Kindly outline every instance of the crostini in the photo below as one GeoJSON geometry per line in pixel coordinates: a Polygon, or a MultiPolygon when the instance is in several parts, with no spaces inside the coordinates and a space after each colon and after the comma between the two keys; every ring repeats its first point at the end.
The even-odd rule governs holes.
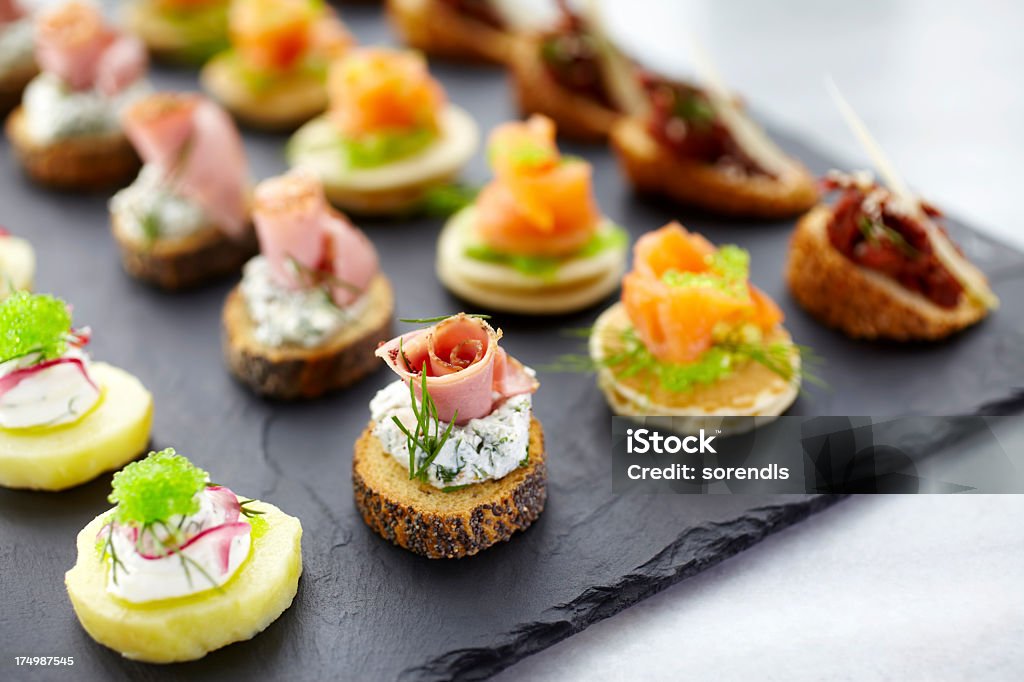
{"type": "Polygon", "coordinates": [[[624,115],[644,116],[648,107],[647,96],[640,84],[639,73],[633,63],[623,55],[604,34],[596,8],[584,13],[574,12],[565,0],[558,0],[561,18],[553,28],[524,37],[514,50],[509,66],[520,110],[525,114],[541,113],[553,119],[562,135],[584,141],[600,141],[606,139],[615,123],[624,115]]]}
{"type": "Polygon", "coordinates": [[[375,369],[374,349],[390,335],[394,303],[392,289],[387,277],[379,271],[378,255],[367,237],[327,204],[320,181],[307,173],[298,171],[262,182],[255,190],[254,220],[262,254],[246,263],[242,282],[229,295],[223,311],[224,347],[227,364],[233,374],[257,393],[279,399],[311,398],[352,384],[375,369]]]}
{"type": "Polygon", "coordinates": [[[353,477],[355,504],[367,525],[388,541],[428,558],[458,558],[475,554],[529,527],[542,512],[546,499],[546,458],[542,425],[532,412],[532,395],[539,385],[533,373],[498,346],[501,334],[480,317],[461,314],[439,320],[424,320],[437,324],[391,339],[376,352],[400,378],[377,393],[370,403],[371,421],[354,446],[353,477]]]}
{"type": "Polygon", "coordinates": [[[66,589],[78,620],[92,639],[130,659],[153,663],[193,661],[232,643],[251,639],[273,623],[293,602],[302,570],[300,521],[268,503],[239,496],[230,489],[210,482],[209,475],[169,448],[127,466],[114,475],[109,501],[116,505],[90,522],[77,535],[77,562],[65,575],[66,589]]]}
{"type": "Polygon", "coordinates": [[[32,19],[17,0],[0,0],[0,115],[4,115],[17,106],[27,85],[38,73],[34,52],[32,19]]]}
{"type": "Polygon", "coordinates": [[[559,314],[583,309],[604,299],[618,287],[627,263],[628,233],[601,214],[593,194],[591,165],[583,159],[562,157],[555,143],[555,126],[551,120],[537,114],[524,123],[516,122],[500,125],[491,135],[488,154],[496,178],[481,191],[475,202],[452,217],[440,233],[436,267],[440,281],[456,295],[486,309],[529,314],[559,314]]]}
{"type": "Polygon", "coordinates": [[[853,338],[902,340],[940,340],[982,320],[999,303],[982,272],[970,263],[941,226],[939,210],[914,198],[899,196],[876,182],[869,171],[848,174],[832,171],[825,178],[825,189],[841,193],[833,205],[820,205],[801,218],[792,237],[785,275],[794,298],[812,315],[853,338]]]}
{"type": "Polygon", "coordinates": [[[84,349],[90,338],[89,328],[72,329],[70,310],[65,302],[50,296],[17,292],[0,302],[0,486],[55,491],[82,484],[141,455],[148,443],[152,418],[152,396],[135,377],[111,365],[91,361],[84,349]]]}
{"type": "Polygon", "coordinates": [[[719,93],[714,87],[703,88],[644,74],[642,83],[649,97],[648,115],[622,117],[612,128],[611,142],[623,172],[638,192],[663,196],[682,205],[696,207],[716,214],[767,219],[781,218],[799,214],[812,207],[819,198],[815,180],[803,165],[785,154],[749,116],[731,95],[719,93]]]}
{"type": "Polygon", "coordinates": [[[86,2],[73,0],[62,5],[41,11],[35,22],[35,54],[41,73],[26,87],[22,103],[7,119],[6,130],[16,155],[28,175],[40,184],[59,189],[98,190],[126,185],[139,169],[139,159],[122,131],[119,116],[124,107],[151,90],[145,76],[147,60],[144,46],[135,38],[121,35],[105,23],[98,8],[86,2]]]}
{"type": "Polygon", "coordinates": [[[4,228],[0,227],[0,300],[19,290],[31,290],[34,282],[36,263],[34,250],[27,240],[14,236],[4,228]]]}
{"type": "Polygon", "coordinates": [[[700,235],[689,233],[676,222],[641,237],[635,245],[633,270],[624,277],[622,299],[597,318],[590,337],[590,355],[598,376],[598,384],[615,414],[631,417],[670,416],[685,430],[714,427],[733,434],[782,415],[797,397],[801,378],[801,354],[782,325],[783,313],[770,298],[749,283],[749,254],[732,244],[717,248],[700,235]]]}
{"type": "Polygon", "coordinates": [[[119,245],[124,269],[134,277],[168,290],[189,288],[219,277],[238,272],[246,261],[257,252],[256,238],[249,216],[249,180],[246,156],[242,140],[230,116],[214,103],[197,94],[163,92],[148,96],[131,105],[123,114],[124,129],[145,164],[134,183],[116,194],[110,202],[112,234],[119,245]]]}
{"type": "Polygon", "coordinates": [[[495,0],[387,0],[387,13],[393,27],[407,45],[428,55],[462,61],[504,64],[510,60],[518,40],[517,32],[495,0]]]}
{"type": "Polygon", "coordinates": [[[379,48],[355,49],[332,65],[329,84],[331,105],[327,115],[314,119],[297,131],[286,148],[290,166],[307,169],[321,179],[330,202],[344,210],[365,215],[386,215],[415,211],[434,188],[445,185],[463,168],[478,148],[479,132],[469,113],[447,101],[441,85],[430,75],[425,60],[417,53],[379,48]]]}
{"type": "Polygon", "coordinates": [[[202,69],[200,79],[204,89],[245,125],[266,130],[291,130],[324,111],[328,102],[326,86],[328,65],[355,44],[351,34],[326,3],[307,0],[233,0],[229,14],[229,35],[231,47],[213,58],[202,69]]]}
{"type": "Polygon", "coordinates": [[[199,64],[228,47],[228,13],[231,0],[131,0],[123,5],[123,19],[126,30],[141,39],[155,59],[168,62],[199,64]]]}

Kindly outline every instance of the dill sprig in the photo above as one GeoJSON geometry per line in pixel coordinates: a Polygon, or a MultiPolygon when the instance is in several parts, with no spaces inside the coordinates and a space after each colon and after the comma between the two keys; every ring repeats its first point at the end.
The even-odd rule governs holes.
{"type": "MultiPolygon", "coordinates": [[[[448,319],[452,315],[443,315],[441,316],[426,318],[400,318],[400,321],[404,323],[419,324],[433,324],[448,319]]],[[[487,314],[479,314],[471,313],[465,315],[469,317],[487,320],[492,318],[487,314]]]]}
{"type": "Polygon", "coordinates": [[[253,518],[265,514],[266,512],[253,509],[247,506],[248,505],[257,501],[257,500],[251,499],[239,500],[240,509],[240,513],[247,518],[253,518]]]}
{"type": "Polygon", "coordinates": [[[874,220],[867,216],[862,216],[857,225],[868,244],[878,245],[880,235],[890,242],[908,258],[913,259],[919,255],[919,251],[914,247],[896,230],[886,225],[881,221],[874,220]]]}
{"type": "Polygon", "coordinates": [[[416,420],[415,431],[410,431],[397,416],[392,416],[392,420],[407,438],[407,446],[409,453],[409,480],[426,481],[428,469],[434,462],[449,438],[458,415],[457,409],[451,421],[443,431],[436,406],[427,389],[427,369],[425,361],[420,373],[421,381],[421,399],[418,407],[413,380],[409,381],[411,408],[416,420]],[[416,449],[421,450],[425,455],[422,464],[417,465],[416,449]]]}

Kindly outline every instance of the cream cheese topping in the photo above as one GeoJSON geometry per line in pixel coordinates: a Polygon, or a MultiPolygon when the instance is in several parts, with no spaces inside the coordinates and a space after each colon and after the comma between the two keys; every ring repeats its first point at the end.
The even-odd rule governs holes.
{"type": "MultiPolygon", "coordinates": [[[[500,479],[527,463],[532,407],[532,395],[524,394],[510,398],[485,417],[471,420],[463,426],[454,426],[449,437],[435,460],[427,468],[427,482],[436,488],[449,488],[500,479]]],[[[407,437],[391,419],[396,416],[411,432],[415,430],[415,418],[412,412],[410,390],[403,381],[397,380],[378,392],[370,403],[371,416],[375,424],[373,433],[380,441],[384,449],[405,469],[409,469],[409,453],[407,437]]],[[[417,456],[420,464],[425,454],[417,448],[417,456]]],[[[449,425],[442,423],[440,427],[443,431],[449,425]]]]}
{"type": "Polygon", "coordinates": [[[199,204],[173,192],[166,181],[163,170],[147,163],[143,168],[134,182],[114,195],[110,202],[110,211],[117,219],[119,225],[131,236],[140,241],[153,241],[157,239],[170,239],[186,237],[199,231],[211,224],[211,220],[199,204]]]}
{"type": "Polygon", "coordinates": [[[268,346],[297,345],[305,347],[317,347],[361,315],[369,298],[364,294],[350,305],[343,307],[338,306],[323,288],[289,289],[280,285],[273,279],[268,261],[262,256],[256,256],[245,265],[240,290],[254,325],[254,335],[260,343],[268,346]]]}
{"type": "Polygon", "coordinates": [[[160,524],[155,525],[139,540],[132,528],[115,526],[110,540],[117,563],[116,570],[113,559],[109,560],[107,592],[129,602],[140,603],[187,596],[220,587],[232,578],[249,555],[251,547],[251,528],[233,528],[237,524],[250,525],[243,515],[236,522],[223,526],[227,521],[228,507],[216,503],[216,490],[207,489],[199,494],[200,509],[188,517],[177,515],[160,524]],[[169,538],[173,539],[171,546],[179,547],[172,552],[161,547],[169,538]],[[231,533],[230,539],[225,535],[218,537],[217,533],[231,533]]]}
{"type": "Polygon", "coordinates": [[[0,403],[0,427],[9,428],[47,427],[73,423],[79,420],[93,408],[100,398],[101,390],[89,375],[89,356],[78,347],[70,347],[62,357],[33,372],[22,372],[38,364],[38,355],[32,354],[0,363],[0,403]],[[4,387],[5,382],[12,385],[4,387]]]}
{"type": "Polygon", "coordinates": [[[29,17],[24,17],[9,23],[0,25],[0,80],[11,74],[31,67],[34,59],[33,24],[29,17]]]}
{"type": "Polygon", "coordinates": [[[96,90],[76,92],[69,89],[59,77],[51,73],[42,73],[29,84],[24,93],[23,102],[28,133],[37,143],[46,144],[73,137],[95,135],[109,135],[120,131],[119,117],[122,110],[131,103],[150,92],[152,88],[143,77],[114,96],[108,96],[96,90]]]}

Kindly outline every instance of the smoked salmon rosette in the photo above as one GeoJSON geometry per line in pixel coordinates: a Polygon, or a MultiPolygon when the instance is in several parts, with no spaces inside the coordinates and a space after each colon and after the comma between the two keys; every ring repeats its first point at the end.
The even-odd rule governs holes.
{"type": "Polygon", "coordinates": [[[112,232],[119,246],[125,270],[134,277],[170,291],[189,288],[238,271],[258,249],[249,214],[250,182],[246,155],[241,138],[230,116],[215,103],[197,94],[164,92],[146,96],[124,111],[123,122],[127,135],[145,164],[134,183],[117,193],[110,202],[112,232]]]}
{"type": "Polygon", "coordinates": [[[492,131],[488,152],[495,177],[480,193],[475,202],[452,217],[440,235],[437,258],[437,274],[446,287],[461,298],[488,309],[531,314],[557,314],[583,309],[604,299],[616,289],[625,269],[629,235],[600,212],[593,194],[591,164],[581,159],[561,156],[555,141],[555,126],[551,120],[537,114],[525,122],[506,123],[492,131]]]}
{"type": "Polygon", "coordinates": [[[229,47],[228,36],[228,16],[231,0],[130,0],[124,4],[122,11],[123,21],[128,31],[142,40],[153,57],[162,61],[189,64],[199,64],[229,47]]]}
{"type": "Polygon", "coordinates": [[[807,311],[825,323],[854,338],[903,340],[940,340],[982,320],[999,304],[984,274],[968,260],[943,227],[939,210],[911,195],[901,195],[879,184],[868,170],[850,174],[831,171],[822,183],[826,191],[839,193],[833,205],[821,204],[800,219],[792,238],[785,275],[793,296],[807,311]]]}
{"type": "Polygon", "coordinates": [[[354,38],[327,3],[316,0],[232,0],[229,13],[229,33],[230,47],[213,58],[202,69],[200,79],[204,89],[245,125],[266,130],[291,130],[324,111],[328,102],[326,86],[329,64],[355,45],[354,38]]]}
{"type": "Polygon", "coordinates": [[[23,91],[28,84],[38,73],[34,52],[33,31],[32,18],[18,0],[0,0],[0,115],[4,115],[17,106],[21,99],[23,91]]]}
{"type": "Polygon", "coordinates": [[[496,0],[387,0],[386,6],[388,17],[393,27],[407,45],[428,55],[460,61],[502,64],[509,62],[518,44],[520,31],[533,20],[529,15],[541,9],[536,4],[520,9],[518,1],[496,0]]]}
{"type": "Polygon", "coordinates": [[[462,313],[450,317],[409,322],[434,323],[429,327],[404,334],[381,345],[375,352],[400,378],[377,393],[370,403],[371,421],[355,445],[353,477],[355,503],[367,525],[385,539],[412,552],[432,558],[457,558],[472,555],[529,527],[542,511],[546,500],[546,459],[542,427],[532,410],[532,395],[539,386],[534,372],[509,355],[498,345],[502,335],[481,317],[462,313]]]}
{"type": "Polygon", "coordinates": [[[390,336],[394,303],[390,282],[380,270],[377,252],[368,238],[342,215],[329,207],[320,182],[307,172],[297,171],[261,182],[255,189],[253,217],[262,253],[245,264],[242,282],[229,294],[223,311],[224,347],[228,366],[233,374],[258,394],[281,399],[311,398],[350,385],[376,368],[374,352],[379,343],[390,336]]]}
{"type": "Polygon", "coordinates": [[[80,0],[73,1],[41,11],[34,22],[35,55],[41,72],[27,87],[21,105],[7,118],[6,131],[17,156],[28,175],[41,184],[60,189],[97,190],[126,184],[139,169],[139,160],[121,129],[120,114],[130,104],[151,90],[145,76],[147,65],[145,48],[136,38],[122,35],[105,23],[98,7],[80,0]]]}
{"type": "Polygon", "coordinates": [[[4,228],[0,226],[0,301],[16,291],[23,290],[31,290],[33,285],[36,267],[36,261],[34,249],[28,241],[13,235],[4,228]]]}
{"type": "Polygon", "coordinates": [[[603,313],[595,323],[590,339],[590,355],[598,374],[598,384],[616,415],[679,417],[677,428],[719,427],[734,433],[776,418],[796,399],[801,381],[801,354],[782,325],[783,314],[774,302],[749,282],[749,254],[737,246],[727,245],[717,248],[700,235],[689,233],[676,222],[643,236],[635,245],[633,270],[625,276],[621,301],[603,313]],[[755,417],[760,419],[725,419],[735,417],[755,417]]]}
{"type": "Polygon", "coordinates": [[[114,475],[108,501],[116,505],[93,520],[77,534],[77,563],[64,575],[67,592],[79,622],[94,640],[127,658],[152,663],[193,661],[232,643],[251,639],[275,621],[293,602],[302,570],[300,521],[266,502],[241,497],[229,488],[211,483],[208,474],[169,448],[132,463],[114,475]]]}
{"type": "Polygon", "coordinates": [[[451,182],[477,150],[479,135],[475,122],[466,111],[448,101],[442,86],[430,74],[425,60],[418,53],[380,48],[362,48],[353,50],[332,65],[329,79],[330,107],[327,114],[304,125],[289,142],[287,153],[290,166],[307,169],[322,180],[329,200],[341,209],[361,214],[388,215],[413,211],[421,206],[432,191],[451,182]]]}
{"type": "Polygon", "coordinates": [[[0,486],[53,491],[66,489],[86,482],[139,456],[148,444],[152,419],[152,396],[135,377],[111,365],[92,361],[85,349],[92,335],[88,328],[73,328],[70,307],[63,301],[48,295],[21,292],[17,292],[0,302],[0,486]]]}
{"type": "Polygon", "coordinates": [[[724,215],[768,219],[783,218],[802,213],[812,207],[818,199],[818,191],[813,177],[801,163],[785,154],[751,118],[734,96],[715,84],[705,86],[673,81],[648,73],[640,77],[647,100],[644,114],[622,117],[612,128],[611,143],[622,170],[637,191],[662,196],[681,204],[724,215]]]}
{"type": "Polygon", "coordinates": [[[607,38],[596,3],[590,2],[582,12],[573,10],[565,0],[557,0],[560,16],[555,24],[525,36],[518,44],[509,63],[511,76],[520,109],[524,114],[540,113],[550,117],[556,122],[561,135],[589,142],[604,141],[619,118],[628,114],[643,116],[648,105],[647,98],[640,85],[638,68],[607,38]]]}

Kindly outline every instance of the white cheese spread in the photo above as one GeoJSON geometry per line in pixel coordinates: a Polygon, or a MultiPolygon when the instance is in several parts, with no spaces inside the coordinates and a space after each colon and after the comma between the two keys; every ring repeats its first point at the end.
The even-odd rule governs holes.
{"type": "Polygon", "coordinates": [[[110,212],[117,217],[119,226],[129,235],[137,240],[150,242],[159,239],[183,238],[199,231],[212,223],[202,206],[173,192],[166,181],[162,169],[147,164],[133,183],[115,194],[110,202],[110,212]]]}
{"type": "Polygon", "coordinates": [[[0,427],[9,428],[47,427],[73,423],[85,416],[95,405],[100,398],[101,390],[88,374],[89,356],[78,347],[70,347],[60,359],[49,363],[39,363],[38,354],[32,354],[0,363],[0,427]],[[38,363],[42,368],[33,370],[38,363]]]}
{"type": "Polygon", "coordinates": [[[59,77],[51,73],[41,73],[27,86],[23,99],[27,130],[32,139],[41,144],[46,144],[73,137],[112,134],[120,131],[119,117],[122,110],[133,102],[151,91],[151,85],[144,79],[140,79],[113,97],[94,90],[76,92],[69,89],[59,77]]]}
{"type": "Polygon", "coordinates": [[[31,18],[25,17],[0,26],[0,81],[11,74],[30,68],[34,60],[33,26],[31,18]]]}
{"type": "MultiPolygon", "coordinates": [[[[510,398],[485,417],[471,420],[463,426],[456,425],[435,460],[427,468],[427,481],[436,488],[452,488],[485,481],[500,479],[528,462],[529,435],[532,411],[532,395],[526,394],[510,398]]],[[[391,417],[397,417],[411,432],[415,432],[415,418],[412,411],[409,387],[402,380],[397,380],[378,392],[370,403],[371,416],[375,424],[373,433],[380,441],[384,449],[405,469],[409,468],[408,438],[393,421],[391,417]]],[[[417,462],[422,464],[426,454],[417,447],[416,452],[417,462]]],[[[449,426],[442,422],[440,427],[442,431],[449,426]]]]}

